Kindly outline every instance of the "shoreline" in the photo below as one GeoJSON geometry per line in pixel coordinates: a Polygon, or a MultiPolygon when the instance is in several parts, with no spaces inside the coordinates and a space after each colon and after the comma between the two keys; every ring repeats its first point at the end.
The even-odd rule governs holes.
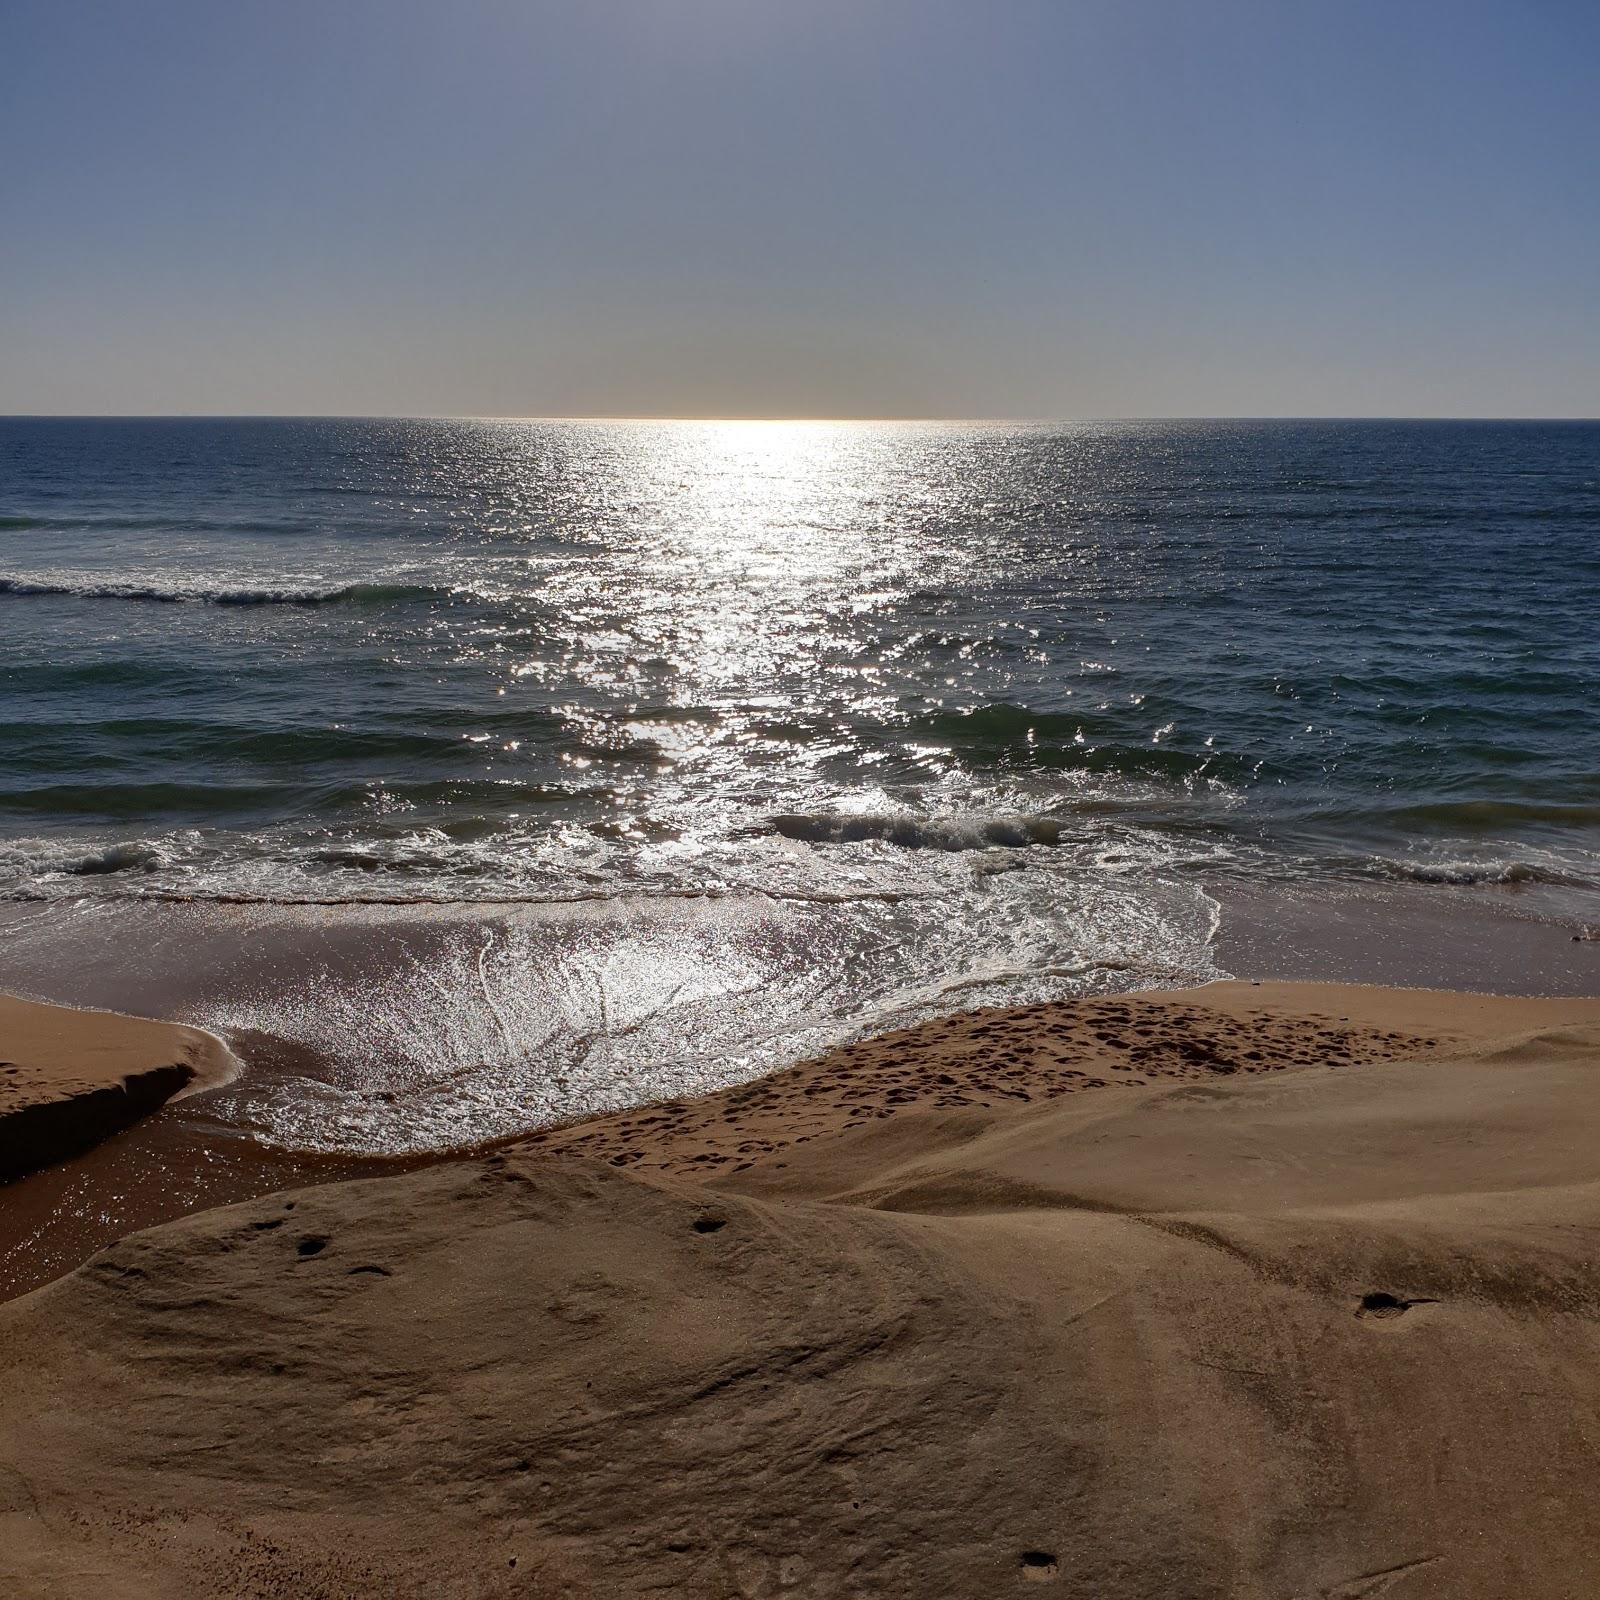
{"type": "Polygon", "coordinates": [[[513,1145],[556,1155],[582,1156],[650,1175],[737,1183],[740,1175],[814,1140],[837,1140],[902,1116],[937,1115],[959,1127],[1071,1095],[1278,1071],[1332,1061],[1347,1066],[1433,1053],[1450,1041],[1446,1035],[1385,1027],[1399,995],[1416,995],[1426,1020],[1435,1024],[1471,996],[1371,987],[1376,1013],[1352,1025],[1364,986],[1281,984],[1225,979],[1187,988],[1130,991],[1057,1002],[967,1011],[841,1044],[811,1060],[689,1101],[656,1102],[529,1133],[513,1145]],[[1296,1011],[1295,1001],[1315,1002],[1318,1010],[1296,1011]]]}
{"type": "MultiPolygon", "coordinates": [[[[840,1082],[852,1072],[884,1080],[872,1091],[902,1113],[924,1102],[915,1084],[930,1041],[947,1054],[990,1017],[1018,1012],[1002,1029],[1028,1028],[1027,1015],[1060,1006],[1126,1007],[1162,990],[1100,992],[1040,1006],[947,1011],[908,1028],[853,1039],[774,1071],[701,1094],[681,1094],[444,1147],[395,1153],[297,1150],[261,1140],[239,1117],[236,1093],[217,1097],[188,1084],[166,1104],[82,1153],[11,1181],[0,1214],[0,1303],[61,1277],[115,1238],[202,1211],[309,1184],[402,1173],[517,1146],[592,1156],[621,1167],[721,1182],[784,1148],[809,1148],[823,1137],[863,1135],[840,1111],[840,1082]],[[836,1079],[809,1096],[802,1091],[813,1071],[836,1079]]],[[[1271,887],[1219,894],[1218,958],[1235,967],[1247,958],[1269,985],[1303,981],[1306,970],[1387,991],[1449,987],[1465,994],[1521,977],[1523,995],[1600,993],[1600,945],[1574,943],[1565,928],[1511,914],[1500,901],[1453,889],[1378,893],[1362,885],[1314,885],[1290,894],[1271,887]]],[[[258,980],[286,987],[304,979],[306,953],[293,943],[275,946],[224,914],[202,947],[193,942],[198,923],[156,924],[161,960],[174,967],[193,951],[193,972],[184,983],[148,982],[149,966],[99,968],[58,961],[53,988],[126,1010],[165,1006],[183,1018],[210,987],[258,980]]],[[[932,1108],[957,1121],[1061,1093],[1097,1076],[1085,1063],[1059,1059],[1053,1048],[1029,1053],[1022,1074],[1040,1073],[1040,1093],[1017,1095],[1018,1081],[959,1067],[947,1100],[994,1099],[994,1108],[954,1103],[932,1108]]],[[[337,1067],[293,1039],[236,1030],[234,1040],[246,1068],[236,1088],[264,1096],[339,1081],[337,1067]]],[[[13,943],[0,982],[27,977],[38,995],[40,971],[19,969],[13,943]]],[[[1223,978],[1169,992],[1196,1000],[1238,981],[1223,978]]],[[[1140,1074],[1125,1061],[1097,1075],[1123,1087],[1140,1074]]],[[[1385,1054],[1355,1040],[1370,1061],[1385,1054]]],[[[336,920],[328,937],[347,943],[336,920]]]]}
{"type": "MultiPolygon", "coordinates": [[[[127,1233],[307,1185],[391,1176],[495,1156],[509,1150],[594,1160],[644,1176],[724,1186],[773,1181],[791,1188],[805,1146],[859,1144],[869,1163],[902,1122],[925,1138],[928,1117],[940,1119],[956,1143],[1011,1113],[1095,1089],[1105,1093],[1335,1064],[1351,1070],[1394,1059],[1425,1059],[1462,1042],[1461,1025],[1475,1011],[1518,1017],[1585,1017],[1600,1001],[1581,997],[1520,996],[1403,986],[1227,979],[1179,989],[1127,991],[1031,1005],[980,1008],[845,1042],[795,1065],[697,1096],[654,1101],[439,1151],[386,1155],[288,1150],[263,1143],[212,1115],[202,1092],[229,1082],[194,1083],[83,1149],[10,1180],[0,1218],[0,1304],[49,1284],[127,1233]]],[[[66,1015],[110,1018],[142,1030],[203,1031],[112,1013],[55,1007],[66,1015]]],[[[263,1041],[282,1058],[268,1070],[292,1073],[297,1057],[284,1041],[263,1041]]]]}

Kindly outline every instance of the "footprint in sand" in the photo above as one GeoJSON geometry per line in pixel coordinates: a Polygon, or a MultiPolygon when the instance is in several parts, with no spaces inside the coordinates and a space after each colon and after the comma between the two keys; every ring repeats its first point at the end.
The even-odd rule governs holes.
{"type": "Polygon", "coordinates": [[[1402,1316],[1413,1307],[1438,1304],[1436,1300],[1425,1297],[1403,1298],[1381,1290],[1364,1294],[1355,1314],[1358,1318],[1392,1320],[1402,1316]]]}
{"type": "Polygon", "coordinates": [[[1025,1580],[1037,1582],[1054,1580],[1059,1575],[1059,1565],[1055,1556],[1047,1552],[1039,1551],[1026,1551],[1019,1557],[1019,1570],[1025,1580]]]}

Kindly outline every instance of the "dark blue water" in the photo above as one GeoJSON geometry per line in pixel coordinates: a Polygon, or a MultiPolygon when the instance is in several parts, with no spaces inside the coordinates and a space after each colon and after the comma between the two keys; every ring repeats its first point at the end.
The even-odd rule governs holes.
{"type": "MultiPolygon", "coordinates": [[[[921,1006],[1070,988],[1109,970],[1147,981],[1204,975],[1218,883],[1339,877],[1518,887],[1553,916],[1576,916],[1600,877],[1600,425],[1572,423],[1178,422],[1046,426],[8,419],[0,427],[0,894],[85,915],[127,902],[522,907],[554,928],[481,1022],[475,1057],[513,1050],[540,1007],[573,1010],[573,984],[601,993],[606,1037],[642,1028],[659,1054],[690,1036],[746,1066],[859,1021],[921,1006]]],[[[435,987],[487,998],[507,935],[486,956],[471,942],[435,987]]]]}

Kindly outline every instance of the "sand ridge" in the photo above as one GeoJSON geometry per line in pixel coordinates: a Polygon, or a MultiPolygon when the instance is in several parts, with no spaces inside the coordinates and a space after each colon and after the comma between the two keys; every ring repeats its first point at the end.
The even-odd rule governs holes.
{"type": "Polygon", "coordinates": [[[791,1148],[913,1111],[1001,1112],[1082,1091],[1282,1071],[1314,1064],[1352,1066],[1431,1053],[1453,1036],[1358,1015],[1346,991],[1344,1013],[1290,1012],[1247,997],[1248,985],[1220,985],[1205,989],[1114,996],[959,1013],[848,1044],[787,1070],[701,1098],[661,1102],[533,1134],[525,1143],[545,1152],[586,1156],[642,1173],[731,1178],[791,1148]]]}
{"type": "Polygon", "coordinates": [[[108,1012],[88,1011],[0,995],[0,1181],[57,1162],[107,1137],[187,1089],[223,1083],[238,1066],[222,1040],[202,1029],[108,1012]]]}

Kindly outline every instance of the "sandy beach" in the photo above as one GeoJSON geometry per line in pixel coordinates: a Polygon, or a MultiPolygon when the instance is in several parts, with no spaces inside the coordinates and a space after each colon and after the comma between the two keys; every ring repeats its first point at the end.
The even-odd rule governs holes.
{"type": "Polygon", "coordinates": [[[969,1014],[850,1046],[752,1086],[603,1118],[416,1172],[265,1195],[121,1239],[67,1276],[0,1309],[0,1556],[21,1595],[423,1595],[988,1596],[1023,1587],[1080,1596],[1579,1596],[1600,1586],[1595,1266],[1600,1002],[1305,984],[1225,985],[969,1014]]]}
{"type": "Polygon", "coordinates": [[[8,0],[0,27],[6,233],[0,297],[0,1600],[1559,1600],[1600,1600],[1600,326],[1594,314],[1600,6],[1176,4],[422,3],[69,5],[8,0]]]}

